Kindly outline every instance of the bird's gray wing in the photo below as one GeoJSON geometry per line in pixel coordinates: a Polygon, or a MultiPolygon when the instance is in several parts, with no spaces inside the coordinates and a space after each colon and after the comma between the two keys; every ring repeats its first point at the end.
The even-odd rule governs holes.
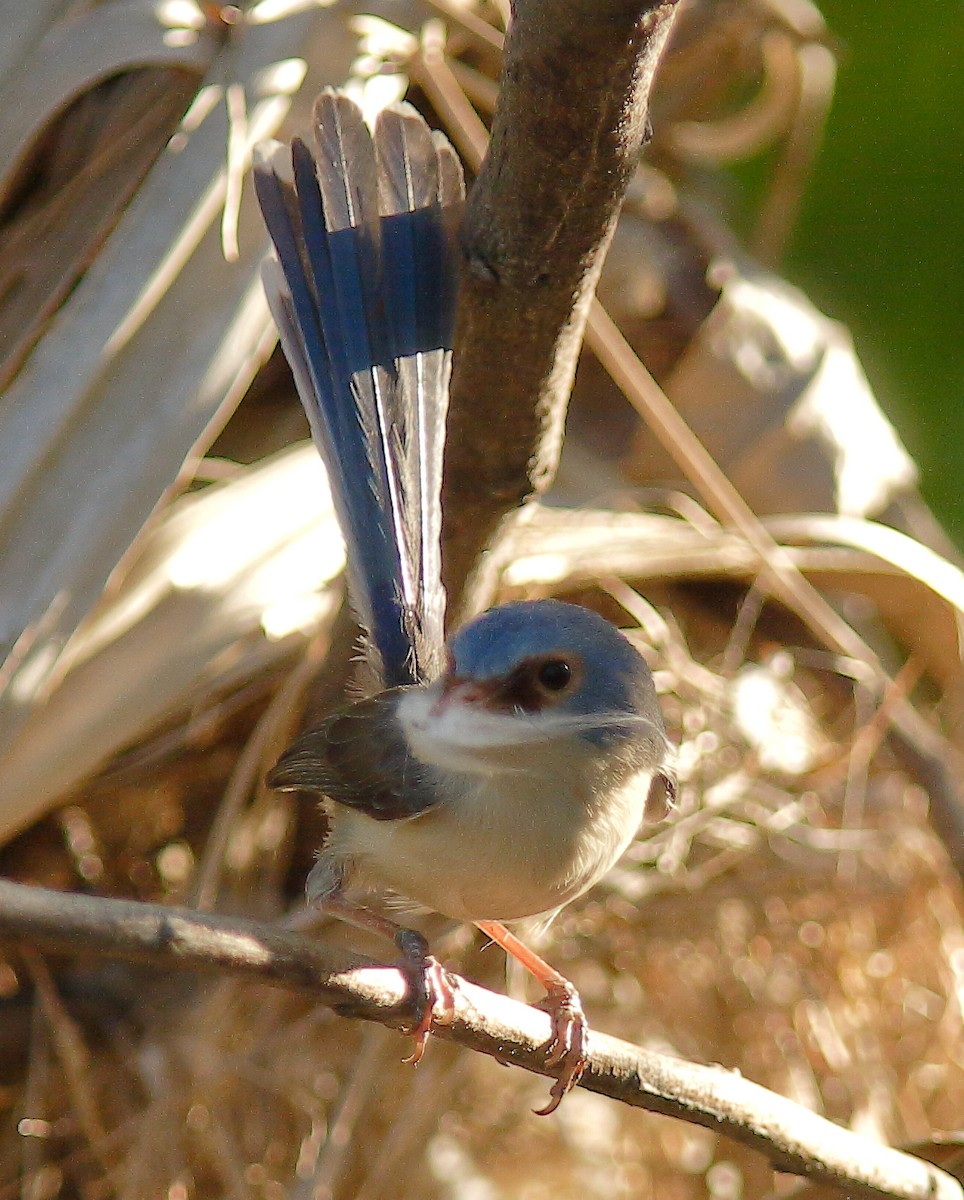
{"type": "Polygon", "coordinates": [[[268,785],[281,791],[305,791],[314,793],[379,820],[400,820],[414,817],[436,806],[438,794],[421,764],[412,757],[394,712],[403,689],[395,688],[363,700],[333,714],[317,726],[306,731],[286,750],[268,776],[268,785]]]}

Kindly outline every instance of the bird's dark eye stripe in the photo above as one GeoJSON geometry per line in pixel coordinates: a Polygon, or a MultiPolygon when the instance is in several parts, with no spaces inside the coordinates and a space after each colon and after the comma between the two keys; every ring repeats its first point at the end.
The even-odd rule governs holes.
{"type": "Polygon", "coordinates": [[[536,713],[558,701],[571,687],[579,668],[564,659],[552,657],[525,661],[512,672],[493,698],[493,707],[499,707],[507,711],[519,711],[525,713],[536,713]]]}

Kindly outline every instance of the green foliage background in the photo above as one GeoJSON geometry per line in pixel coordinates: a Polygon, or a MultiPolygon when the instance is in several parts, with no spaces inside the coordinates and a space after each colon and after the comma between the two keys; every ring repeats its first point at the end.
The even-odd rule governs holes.
{"type": "Polygon", "coordinates": [[[840,72],[825,144],[813,177],[786,272],[827,312],[849,324],[879,400],[921,468],[923,492],[960,547],[964,547],[964,4],[959,0],[821,0],[821,8],[838,42],[840,72]]]}

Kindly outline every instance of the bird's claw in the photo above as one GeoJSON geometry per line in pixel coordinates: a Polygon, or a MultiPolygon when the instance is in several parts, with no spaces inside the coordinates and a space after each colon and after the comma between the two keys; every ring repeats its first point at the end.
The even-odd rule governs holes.
{"type": "Polygon", "coordinates": [[[433,1025],[449,1025],[454,1018],[455,996],[455,987],[449,975],[435,958],[425,953],[407,957],[407,966],[411,982],[413,996],[416,1000],[420,1014],[419,1022],[413,1029],[414,1046],[411,1054],[402,1061],[406,1064],[416,1065],[421,1059],[433,1025]]]}
{"type": "Polygon", "coordinates": [[[559,984],[551,986],[542,1007],[548,1012],[552,1020],[553,1035],[548,1048],[546,1066],[551,1069],[559,1068],[559,1073],[550,1090],[550,1100],[547,1106],[535,1111],[536,1115],[549,1115],[557,1109],[565,1095],[577,1085],[587,1067],[586,1044],[588,1025],[578,994],[573,986],[565,980],[559,984]]]}

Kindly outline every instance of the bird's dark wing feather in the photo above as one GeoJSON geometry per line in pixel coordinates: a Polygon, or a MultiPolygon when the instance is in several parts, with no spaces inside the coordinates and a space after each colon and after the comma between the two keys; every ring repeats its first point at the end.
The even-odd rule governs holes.
{"type": "Polygon", "coordinates": [[[436,806],[437,794],[421,765],[412,758],[394,715],[400,689],[392,689],[333,714],[318,726],[303,733],[283,755],[268,776],[268,786],[285,791],[301,790],[321,795],[337,803],[362,812],[376,820],[399,820],[414,817],[436,806]]]}

